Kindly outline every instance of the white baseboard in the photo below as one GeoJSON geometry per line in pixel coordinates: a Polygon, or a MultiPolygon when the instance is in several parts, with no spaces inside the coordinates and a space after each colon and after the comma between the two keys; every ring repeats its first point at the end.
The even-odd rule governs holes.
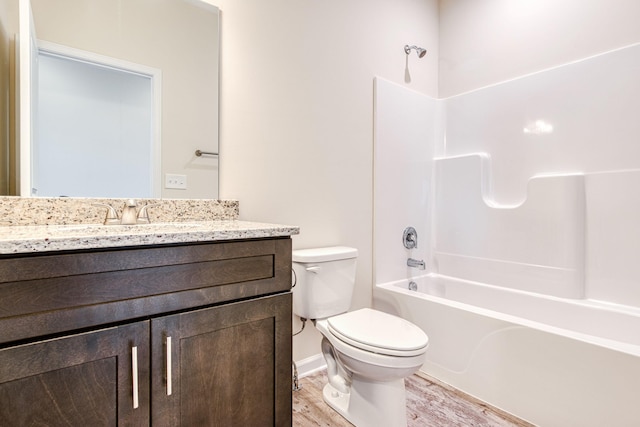
{"type": "Polygon", "coordinates": [[[322,354],[317,354],[296,362],[298,373],[298,378],[302,378],[310,375],[318,371],[322,370],[326,368],[326,364],[322,354]]]}

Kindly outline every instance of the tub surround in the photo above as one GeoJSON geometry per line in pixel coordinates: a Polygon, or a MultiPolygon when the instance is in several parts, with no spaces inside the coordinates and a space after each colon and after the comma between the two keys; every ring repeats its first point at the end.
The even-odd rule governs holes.
{"type": "Polygon", "coordinates": [[[375,95],[374,260],[375,270],[374,307],[403,317],[424,328],[432,339],[422,371],[536,425],[636,425],[640,411],[633,398],[639,396],[640,354],[636,332],[640,311],[640,265],[637,261],[640,205],[633,195],[640,181],[638,147],[633,138],[638,134],[637,103],[640,93],[636,75],[640,65],[640,43],[446,99],[432,99],[377,78],[375,95]],[[435,280],[427,283],[428,293],[409,292],[406,287],[422,273],[405,267],[407,258],[424,259],[435,280]],[[428,242],[408,252],[400,243],[403,228],[412,225],[428,242]],[[397,124],[422,122],[418,129],[397,124]],[[405,289],[384,285],[404,281],[405,289]],[[446,276],[453,280],[450,286],[442,286],[446,276]]]}
{"type": "Polygon", "coordinates": [[[491,185],[492,158],[486,153],[473,153],[465,155],[434,159],[435,190],[433,196],[437,212],[434,224],[433,262],[437,264],[439,274],[503,287],[567,298],[581,298],[585,295],[584,272],[585,238],[585,176],[580,174],[552,174],[532,176],[529,180],[525,199],[517,203],[502,204],[492,198],[491,185]]]}

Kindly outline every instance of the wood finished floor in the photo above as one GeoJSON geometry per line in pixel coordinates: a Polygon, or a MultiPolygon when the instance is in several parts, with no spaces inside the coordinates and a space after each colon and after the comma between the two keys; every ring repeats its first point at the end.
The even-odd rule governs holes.
{"type": "MultiPolygon", "coordinates": [[[[408,427],[446,427],[450,426],[479,427],[534,427],[528,423],[508,415],[456,390],[416,374],[411,376],[405,381],[407,396],[407,411],[408,427]]],[[[348,427],[352,425],[325,404],[322,398],[322,389],[327,380],[325,371],[321,371],[300,380],[300,390],[293,393],[293,426],[298,427],[326,426],[335,427],[348,427]]]]}

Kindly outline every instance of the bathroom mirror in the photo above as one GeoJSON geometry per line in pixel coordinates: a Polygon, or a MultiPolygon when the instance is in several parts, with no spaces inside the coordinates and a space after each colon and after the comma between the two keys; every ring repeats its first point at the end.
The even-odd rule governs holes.
{"type": "MultiPolygon", "coordinates": [[[[197,156],[196,150],[218,154],[219,9],[203,0],[58,0],[30,0],[33,27],[31,32],[37,52],[31,54],[30,124],[31,144],[23,138],[16,143],[21,154],[17,168],[20,195],[25,196],[218,198],[218,156],[214,154],[197,156]],[[144,79],[142,90],[133,90],[130,82],[109,87],[108,79],[122,81],[120,77],[108,76],[94,85],[102,90],[85,91],[79,86],[90,85],[89,75],[115,72],[144,79]],[[143,92],[146,97],[134,108],[131,93],[143,92]],[[91,98],[98,91],[119,104],[106,106],[109,101],[91,98]],[[71,98],[81,98],[84,103],[62,110],[71,98]],[[136,128],[130,122],[143,115],[143,123],[136,128]],[[72,62],[80,66],[73,78],[70,70],[72,62]],[[47,65],[53,57],[58,62],[68,60],[68,64],[47,65]],[[61,91],[69,82],[74,84],[66,94],[61,91]],[[49,184],[65,177],[57,188],[49,184]],[[91,128],[90,124],[102,120],[99,128],[91,128]],[[64,128],[72,128],[73,134],[59,132],[64,128]],[[95,66],[97,71],[86,70],[89,65],[95,66]]],[[[21,70],[25,61],[23,53],[20,57],[21,70]]],[[[18,74],[22,93],[24,83],[18,74]]]]}

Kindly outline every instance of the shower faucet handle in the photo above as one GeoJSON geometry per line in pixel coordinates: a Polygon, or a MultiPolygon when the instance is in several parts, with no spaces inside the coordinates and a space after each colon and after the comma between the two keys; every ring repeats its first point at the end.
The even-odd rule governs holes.
{"type": "Polygon", "coordinates": [[[403,241],[404,247],[408,249],[412,249],[417,248],[417,238],[418,240],[417,232],[414,227],[406,227],[403,233],[403,241]]]}

